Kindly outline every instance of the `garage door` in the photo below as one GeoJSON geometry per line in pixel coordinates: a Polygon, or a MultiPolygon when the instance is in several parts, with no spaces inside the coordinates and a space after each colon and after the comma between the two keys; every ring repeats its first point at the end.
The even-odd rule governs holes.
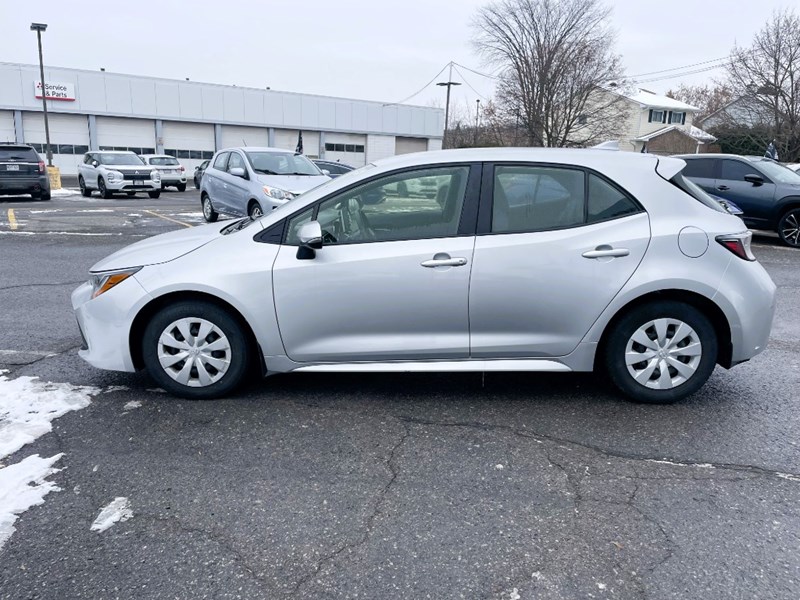
{"type": "Polygon", "coordinates": [[[100,150],[130,150],[140,154],[155,153],[155,124],[153,120],[109,117],[96,117],[98,143],[100,150]]]}
{"type": "Polygon", "coordinates": [[[325,159],[347,164],[354,167],[359,167],[366,164],[366,150],[367,135],[357,134],[326,133],[325,140],[325,159]]]}
{"type": "Polygon", "coordinates": [[[397,155],[410,153],[427,151],[427,139],[423,138],[415,138],[399,137],[399,136],[395,138],[395,153],[397,155]]]}
{"type": "MultiPolygon", "coordinates": [[[[55,113],[48,113],[48,121],[50,133],[51,149],[53,153],[53,164],[61,169],[63,174],[76,174],[78,165],[89,148],[88,118],[84,115],[70,115],[55,113]]],[[[23,120],[23,134],[25,143],[32,144],[43,157],[46,152],[46,139],[43,114],[39,112],[24,112],[22,116],[23,120]]]]}
{"type": "Polygon", "coordinates": [[[16,137],[13,116],[13,111],[4,111],[0,110],[0,142],[16,142],[16,137]]]}
{"type": "MultiPolygon", "coordinates": [[[[296,148],[298,140],[298,130],[276,129],[274,145],[278,148],[294,151],[296,148]]],[[[319,133],[314,131],[309,131],[303,130],[303,154],[310,158],[319,158],[319,133]]]]}
{"type": "Polygon", "coordinates": [[[214,126],[210,124],[164,121],[162,129],[164,153],[177,157],[186,170],[188,174],[192,174],[195,167],[213,156],[215,148],[215,141],[214,126]]]}
{"type": "Polygon", "coordinates": [[[222,147],[259,146],[264,147],[268,146],[268,129],[264,128],[240,126],[222,126],[222,147]]]}

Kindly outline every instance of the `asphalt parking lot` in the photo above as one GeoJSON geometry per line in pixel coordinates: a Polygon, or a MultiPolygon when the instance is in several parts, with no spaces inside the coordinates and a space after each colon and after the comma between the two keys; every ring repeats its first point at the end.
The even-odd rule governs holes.
{"type": "Polygon", "coordinates": [[[90,406],[53,421],[53,430],[8,459],[8,464],[30,454],[64,454],[53,480],[62,488],[16,521],[16,533],[0,551],[0,598],[507,598],[800,598],[800,418],[795,393],[800,385],[799,251],[780,246],[775,237],[758,235],[754,251],[778,285],[778,311],[768,350],[729,372],[718,367],[707,385],[688,401],[672,406],[637,405],[619,399],[599,376],[530,374],[280,375],[254,384],[232,399],[191,403],[164,395],[146,375],[95,371],[76,356],[80,340],[68,298],[93,263],[118,248],[147,236],[202,223],[198,192],[164,192],[159,199],[58,196],[48,203],[0,197],[0,366],[10,379],[24,376],[99,388],[90,406]],[[133,517],[101,533],[89,529],[100,508],[121,495],[130,499],[133,517]]]}

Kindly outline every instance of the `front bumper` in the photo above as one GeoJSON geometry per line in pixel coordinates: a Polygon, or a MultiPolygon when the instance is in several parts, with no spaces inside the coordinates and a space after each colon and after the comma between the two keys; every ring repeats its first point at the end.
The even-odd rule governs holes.
{"type": "Polygon", "coordinates": [[[85,345],[79,352],[79,356],[94,367],[111,370],[132,372],[136,370],[131,356],[129,340],[131,324],[136,314],[152,298],[132,275],[117,286],[96,298],[92,299],[92,286],[87,282],[78,287],[72,294],[71,301],[85,345]]]}

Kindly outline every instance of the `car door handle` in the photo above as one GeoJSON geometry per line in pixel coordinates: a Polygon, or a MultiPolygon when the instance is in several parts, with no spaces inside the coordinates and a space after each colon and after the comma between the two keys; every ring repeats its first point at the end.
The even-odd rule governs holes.
{"type": "Polygon", "coordinates": [[[594,250],[584,252],[582,256],[590,259],[606,257],[622,257],[627,256],[631,253],[628,249],[622,248],[612,248],[611,246],[603,245],[604,246],[599,246],[594,250]]]}
{"type": "Polygon", "coordinates": [[[467,259],[462,257],[457,257],[455,258],[448,258],[436,259],[436,258],[424,261],[420,265],[424,267],[431,268],[446,266],[463,266],[467,264],[467,259]]]}
{"type": "Polygon", "coordinates": [[[720,191],[726,191],[730,189],[728,186],[724,185],[718,185],[716,189],[720,191]]]}

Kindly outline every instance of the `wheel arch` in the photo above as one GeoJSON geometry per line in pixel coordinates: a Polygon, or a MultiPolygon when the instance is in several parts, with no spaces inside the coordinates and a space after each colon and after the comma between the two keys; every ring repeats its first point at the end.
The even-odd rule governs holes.
{"type": "Polygon", "coordinates": [[[728,369],[732,364],[732,334],[730,324],[723,310],[711,299],[696,292],[679,289],[668,289],[649,292],[630,301],[619,309],[604,327],[595,355],[594,367],[597,369],[604,354],[611,333],[623,316],[633,309],[646,304],[669,300],[687,304],[695,308],[708,318],[714,329],[718,343],[718,353],[716,363],[728,369]]]}
{"type": "Polygon", "coordinates": [[[144,330],[148,322],[163,308],[172,303],[184,301],[203,301],[214,305],[228,312],[241,326],[250,346],[256,351],[253,357],[257,356],[262,376],[266,373],[263,352],[251,327],[240,311],[230,303],[210,293],[198,291],[179,291],[168,293],[154,298],[140,309],[133,321],[130,329],[128,343],[132,361],[135,368],[140,371],[144,366],[142,339],[144,330]]]}

